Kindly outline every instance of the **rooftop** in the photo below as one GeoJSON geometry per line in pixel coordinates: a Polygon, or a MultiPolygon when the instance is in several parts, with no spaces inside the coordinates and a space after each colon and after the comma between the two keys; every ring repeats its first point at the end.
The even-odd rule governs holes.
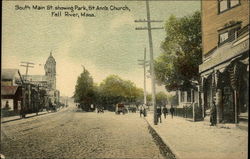
{"type": "Polygon", "coordinates": [[[2,81],[4,79],[11,79],[11,80],[15,78],[15,77],[19,72],[19,70],[17,69],[2,69],[2,73],[1,77],[2,81]]]}

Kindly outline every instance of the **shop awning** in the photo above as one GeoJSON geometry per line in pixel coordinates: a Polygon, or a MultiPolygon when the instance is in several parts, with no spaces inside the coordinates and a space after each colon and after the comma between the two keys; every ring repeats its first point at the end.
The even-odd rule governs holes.
{"type": "MultiPolygon", "coordinates": [[[[242,38],[227,44],[225,44],[222,46],[216,49],[209,59],[208,59],[202,63],[199,67],[199,73],[204,74],[206,74],[206,72],[212,71],[217,68],[218,69],[222,65],[225,65],[225,63],[230,63],[231,60],[237,58],[243,54],[241,53],[243,53],[249,50],[249,33],[248,35],[242,38]]],[[[226,66],[222,66],[224,67],[226,66]]]]}
{"type": "Polygon", "coordinates": [[[1,95],[15,95],[17,91],[18,87],[19,86],[2,86],[1,89],[1,95]]]}

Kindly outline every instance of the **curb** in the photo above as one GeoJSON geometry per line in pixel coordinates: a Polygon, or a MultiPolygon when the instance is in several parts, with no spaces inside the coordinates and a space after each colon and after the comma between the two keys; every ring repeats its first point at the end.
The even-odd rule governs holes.
{"type": "Polygon", "coordinates": [[[160,152],[163,156],[164,158],[169,159],[178,159],[180,158],[176,156],[169,147],[163,140],[160,136],[149,123],[147,120],[147,119],[144,118],[144,119],[148,125],[148,128],[149,132],[152,136],[156,144],[159,148],[160,152]]]}
{"type": "MultiPolygon", "coordinates": [[[[8,121],[8,119],[4,120],[3,119],[2,117],[1,120],[1,124],[10,122],[19,120],[26,119],[39,116],[44,115],[49,113],[45,112],[41,112],[37,115],[33,113],[31,114],[26,114],[28,115],[24,118],[19,117],[21,116],[15,116],[15,119],[13,116],[13,119],[9,119],[8,121]]],[[[3,118],[8,118],[9,117],[5,117],[3,118]]]]}

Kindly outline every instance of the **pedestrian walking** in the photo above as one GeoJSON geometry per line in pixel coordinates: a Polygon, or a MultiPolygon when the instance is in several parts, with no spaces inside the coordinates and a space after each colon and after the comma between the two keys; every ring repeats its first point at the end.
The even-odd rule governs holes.
{"type": "Polygon", "coordinates": [[[143,108],[140,104],[139,108],[140,118],[143,114],[143,108]]]}
{"type": "Polygon", "coordinates": [[[166,105],[163,109],[164,118],[166,119],[166,115],[168,114],[168,108],[167,110],[166,105]]]}
{"type": "Polygon", "coordinates": [[[159,106],[157,109],[157,121],[160,121],[160,124],[162,122],[161,118],[162,112],[161,108],[159,106]]]}
{"type": "Polygon", "coordinates": [[[147,114],[146,109],[144,104],[143,109],[143,114],[145,118],[147,114]]]}
{"type": "Polygon", "coordinates": [[[26,114],[26,108],[27,110],[26,106],[23,105],[21,108],[20,112],[20,116],[21,118],[25,118],[26,114]]]}
{"type": "Polygon", "coordinates": [[[174,114],[174,109],[172,105],[171,104],[170,112],[171,114],[172,119],[174,114]]]}

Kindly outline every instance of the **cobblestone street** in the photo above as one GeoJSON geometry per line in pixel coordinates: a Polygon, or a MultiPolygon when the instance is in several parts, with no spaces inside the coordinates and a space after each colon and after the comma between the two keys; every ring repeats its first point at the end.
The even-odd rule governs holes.
{"type": "Polygon", "coordinates": [[[7,158],[163,158],[160,153],[160,152],[148,130],[146,122],[136,114],[132,113],[124,115],[116,115],[112,112],[107,112],[99,114],[92,112],[90,113],[78,112],[75,107],[70,107],[55,113],[51,113],[39,116],[11,122],[3,123],[1,127],[1,153],[7,158]]]}

